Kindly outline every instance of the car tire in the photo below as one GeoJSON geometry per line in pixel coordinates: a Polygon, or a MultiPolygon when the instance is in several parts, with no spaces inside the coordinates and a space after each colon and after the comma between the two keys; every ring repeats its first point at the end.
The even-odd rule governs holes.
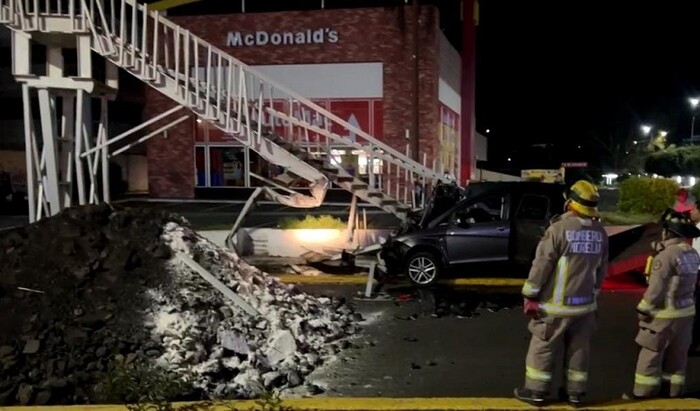
{"type": "Polygon", "coordinates": [[[409,256],[406,263],[404,271],[412,284],[421,287],[431,286],[437,282],[441,273],[441,265],[439,260],[432,252],[422,251],[409,256]]]}

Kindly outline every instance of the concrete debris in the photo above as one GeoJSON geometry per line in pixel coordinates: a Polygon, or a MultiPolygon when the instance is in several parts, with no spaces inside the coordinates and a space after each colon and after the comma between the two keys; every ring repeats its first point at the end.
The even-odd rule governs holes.
{"type": "Polygon", "coordinates": [[[245,263],[236,254],[216,246],[194,233],[183,218],[152,209],[116,209],[106,205],[92,205],[71,209],[33,225],[0,233],[0,249],[13,250],[0,260],[0,313],[0,405],[84,404],[115,401],[101,392],[116,367],[158,367],[167,375],[190,384],[192,396],[170,400],[258,397],[262,393],[296,387],[313,394],[323,390],[305,382],[305,377],[348,345],[341,342],[359,331],[354,313],[341,299],[310,297],[245,263]],[[247,314],[178,258],[177,253],[184,253],[258,312],[260,317],[247,314]],[[18,287],[45,290],[45,294],[21,292],[18,287]]]}
{"type": "Polygon", "coordinates": [[[301,266],[292,264],[290,267],[295,273],[300,275],[307,276],[316,276],[324,274],[323,272],[315,268],[307,266],[301,266]]]}
{"type": "Polygon", "coordinates": [[[287,330],[279,330],[268,339],[268,348],[266,354],[269,363],[273,365],[281,362],[288,358],[292,358],[297,349],[296,342],[291,332],[287,330]]]}
{"type": "Polygon", "coordinates": [[[32,339],[33,340],[28,340],[25,345],[23,352],[23,354],[35,354],[39,351],[40,345],[40,341],[32,339]]]}
{"type": "Polygon", "coordinates": [[[308,251],[300,256],[301,259],[302,258],[308,262],[306,263],[316,263],[329,260],[333,257],[332,256],[327,254],[322,254],[315,251],[308,251]]]}

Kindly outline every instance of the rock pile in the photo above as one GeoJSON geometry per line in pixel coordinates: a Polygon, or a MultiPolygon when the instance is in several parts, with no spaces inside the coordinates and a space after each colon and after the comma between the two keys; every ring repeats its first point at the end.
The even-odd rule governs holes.
{"type": "Polygon", "coordinates": [[[104,205],[71,209],[56,217],[0,235],[0,345],[0,405],[14,404],[83,403],[138,398],[139,393],[115,394],[115,371],[144,366],[153,367],[190,388],[173,394],[170,399],[223,398],[247,398],[278,389],[304,385],[304,379],[314,368],[349,344],[346,337],[356,332],[355,321],[359,319],[342,301],[311,297],[283,284],[196,235],[181,218],[153,210],[115,209],[104,205]],[[243,299],[252,309],[252,316],[182,261],[177,255],[187,255],[243,299]]]}

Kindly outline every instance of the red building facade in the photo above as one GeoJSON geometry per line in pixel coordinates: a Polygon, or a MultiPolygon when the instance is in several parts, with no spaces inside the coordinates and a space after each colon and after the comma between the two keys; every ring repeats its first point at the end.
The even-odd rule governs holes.
{"type": "MultiPolygon", "coordinates": [[[[247,64],[253,66],[337,115],[404,153],[412,122],[413,34],[411,7],[382,8],[319,10],[315,11],[172,17],[174,22],[247,64]]],[[[264,174],[269,166],[264,161],[217,130],[197,121],[193,118],[166,132],[168,137],[149,140],[147,151],[150,196],[164,198],[193,198],[217,188],[248,187],[256,185],[249,172],[264,174]]],[[[460,88],[458,52],[451,48],[439,29],[438,9],[423,5],[419,20],[419,102],[420,124],[419,147],[429,166],[436,165],[459,176],[464,155],[461,151],[460,88]],[[446,69],[456,70],[457,77],[442,74],[446,69]]],[[[150,87],[146,92],[145,120],[156,116],[175,104],[150,87]]],[[[338,156],[355,156],[359,174],[382,164],[368,164],[358,153],[338,152],[338,156]]],[[[278,132],[283,135],[285,124],[278,124],[278,132]]]]}

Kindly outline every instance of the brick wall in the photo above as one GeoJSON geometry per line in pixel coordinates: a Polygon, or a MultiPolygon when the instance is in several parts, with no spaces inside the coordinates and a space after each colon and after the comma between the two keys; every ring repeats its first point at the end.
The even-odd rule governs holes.
{"type": "MultiPolygon", "coordinates": [[[[406,145],[405,130],[412,127],[412,13],[410,7],[358,9],[200,16],[182,16],[170,17],[173,21],[244,62],[253,65],[368,62],[382,62],[384,73],[383,115],[384,141],[403,152],[406,145]],[[260,30],[275,32],[296,31],[326,27],[336,30],[339,36],[337,43],[294,45],[276,45],[233,47],[227,46],[227,33],[232,30],[250,33],[260,30]]],[[[438,10],[431,6],[422,6],[419,33],[420,51],[420,151],[427,154],[429,166],[439,152],[438,141],[438,67],[439,27],[438,10]]],[[[156,140],[149,144],[149,170],[151,194],[160,198],[177,195],[192,196],[193,144],[192,123],[171,133],[166,141],[156,140]],[[182,182],[186,182],[186,187],[176,187],[182,182]]],[[[158,93],[149,89],[146,119],[170,107],[158,93]]]]}
{"type": "MultiPolygon", "coordinates": [[[[161,198],[194,198],[194,117],[190,114],[191,118],[167,130],[167,137],[157,136],[150,139],[147,144],[149,192],[152,197],[161,198]]],[[[170,109],[176,105],[172,100],[151,88],[147,86],[146,93],[147,104],[144,108],[144,120],[150,119],[170,109]]],[[[148,131],[153,131],[189,112],[182,110],[150,126],[148,131]]]]}

